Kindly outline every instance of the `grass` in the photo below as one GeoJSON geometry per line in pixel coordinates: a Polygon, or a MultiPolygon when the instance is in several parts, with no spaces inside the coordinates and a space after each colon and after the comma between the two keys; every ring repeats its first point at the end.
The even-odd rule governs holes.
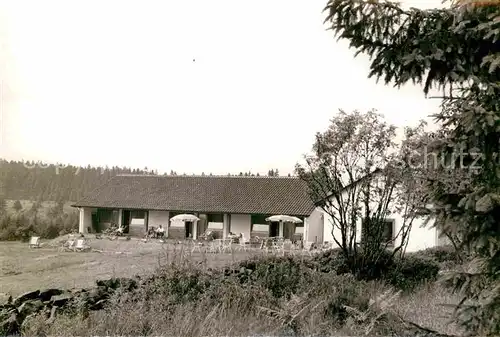
{"type": "Polygon", "coordinates": [[[280,267],[279,262],[262,259],[258,260],[270,274],[244,284],[236,277],[215,274],[209,269],[235,264],[260,253],[237,252],[217,254],[190,253],[173,244],[161,244],[157,242],[93,240],[90,246],[103,252],[61,253],[54,246],[56,239],[39,249],[28,249],[27,243],[7,242],[0,244],[0,287],[2,291],[17,295],[23,292],[43,288],[76,288],[93,286],[96,279],[115,277],[129,277],[137,274],[155,275],[158,282],[144,287],[134,294],[118,293],[105,310],[78,316],[60,315],[53,324],[47,324],[44,317],[33,317],[23,328],[23,335],[75,335],[84,336],[107,335],[180,335],[184,336],[257,335],[313,335],[332,336],[363,335],[368,331],[369,335],[388,335],[393,332],[402,337],[407,328],[400,325],[400,318],[442,333],[459,335],[461,331],[449,321],[452,310],[442,304],[453,304],[458,301],[449,291],[436,284],[426,284],[410,294],[399,294],[389,303],[379,303],[376,299],[385,292],[395,296],[395,290],[377,281],[367,282],[353,280],[352,275],[335,275],[303,270],[299,261],[299,270],[280,267]],[[339,313],[343,305],[351,306],[354,313],[345,321],[341,321],[339,313]],[[295,282],[297,286],[290,296],[274,294],[273,286],[292,289],[295,282]]]}
{"type": "MultiPolygon", "coordinates": [[[[122,239],[114,241],[103,239],[90,241],[90,247],[103,252],[59,252],[57,243],[60,239],[42,242],[42,248],[36,249],[29,249],[27,243],[13,242],[1,242],[0,247],[0,288],[4,293],[16,296],[22,293],[36,289],[53,288],[83,288],[93,286],[96,279],[104,279],[112,277],[131,277],[135,275],[144,275],[152,273],[162,265],[168,263],[181,253],[182,248],[171,244],[161,244],[157,242],[150,242],[146,243],[134,239],[127,241],[122,239]]],[[[213,254],[207,260],[207,266],[211,268],[218,267],[248,258],[252,253],[236,252],[232,254],[213,254]]],[[[182,253],[188,253],[193,261],[202,262],[207,256],[198,252],[192,253],[184,251],[182,253]]]]}

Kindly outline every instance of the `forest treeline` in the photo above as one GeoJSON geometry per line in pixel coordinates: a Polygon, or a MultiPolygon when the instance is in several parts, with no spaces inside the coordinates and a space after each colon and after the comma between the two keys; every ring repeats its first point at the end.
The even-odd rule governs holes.
{"type": "MultiPolygon", "coordinates": [[[[0,160],[0,199],[22,200],[45,201],[76,201],[114,176],[120,174],[158,174],[157,170],[132,168],[112,166],[114,167],[95,167],[91,166],[83,167],[69,165],[49,164],[31,161],[14,161],[0,160]]],[[[269,176],[278,176],[278,170],[270,169],[267,174],[269,176]]],[[[250,172],[244,173],[240,171],[239,176],[256,176],[250,172]]],[[[168,175],[177,175],[176,171],[170,171],[168,175]]]]}
{"type": "Polygon", "coordinates": [[[148,170],[144,169],[137,169],[114,167],[94,167],[90,166],[84,167],[67,165],[49,164],[31,161],[14,161],[0,160],[0,197],[4,199],[23,200],[52,201],[75,201],[105,182],[112,177],[118,174],[153,174],[157,172],[148,170]]]}

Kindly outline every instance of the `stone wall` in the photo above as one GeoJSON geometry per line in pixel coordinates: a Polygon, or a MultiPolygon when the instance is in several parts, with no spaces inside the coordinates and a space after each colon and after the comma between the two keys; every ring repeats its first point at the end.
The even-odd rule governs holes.
{"type": "Polygon", "coordinates": [[[82,312],[82,310],[102,310],[113,292],[119,288],[128,291],[134,291],[139,285],[138,279],[113,278],[108,280],[100,280],[96,282],[97,287],[89,289],[72,290],[54,289],[49,289],[32,291],[21,295],[14,299],[11,297],[4,303],[0,303],[0,336],[19,335],[23,326],[29,318],[35,315],[43,315],[49,324],[53,321],[57,314],[64,312],[82,312]]]}

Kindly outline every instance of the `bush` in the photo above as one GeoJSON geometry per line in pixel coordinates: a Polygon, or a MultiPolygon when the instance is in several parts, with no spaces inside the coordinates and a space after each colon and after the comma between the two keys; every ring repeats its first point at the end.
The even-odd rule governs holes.
{"type": "Polygon", "coordinates": [[[76,213],[54,219],[48,219],[37,217],[36,213],[28,213],[22,214],[18,214],[11,216],[4,214],[0,220],[0,240],[5,241],[13,241],[18,240],[27,241],[30,237],[35,235],[47,239],[52,239],[60,235],[61,232],[68,233],[73,229],[77,228],[78,224],[78,217],[76,213]]]}
{"type": "MultiPolygon", "coordinates": [[[[441,246],[429,248],[418,252],[407,254],[409,256],[417,256],[421,258],[429,259],[434,261],[437,263],[445,265],[450,265],[457,264],[461,262],[461,257],[454,247],[450,245],[446,246],[441,246]]],[[[468,256],[463,256],[463,258],[468,259],[468,256]]]]}
{"type": "Polygon", "coordinates": [[[436,280],[440,268],[437,263],[429,259],[422,258],[415,256],[408,256],[400,259],[396,259],[394,265],[388,271],[384,278],[388,283],[397,288],[406,291],[411,290],[427,282],[436,280]]]}
{"type": "Polygon", "coordinates": [[[239,273],[238,277],[242,283],[247,283],[259,286],[269,290],[274,297],[279,298],[284,297],[288,298],[293,294],[297,292],[298,286],[303,277],[307,272],[306,267],[297,259],[290,257],[282,257],[270,256],[270,257],[248,260],[240,263],[236,272],[239,273]]]}
{"type": "Polygon", "coordinates": [[[403,290],[409,290],[430,280],[435,280],[439,271],[439,265],[433,260],[428,258],[424,258],[414,255],[409,255],[403,258],[393,258],[389,251],[385,252],[375,261],[369,261],[360,251],[358,256],[349,260],[344,255],[340,249],[324,252],[313,258],[317,269],[323,272],[334,272],[339,275],[351,273],[359,280],[382,280],[391,285],[403,290]]]}
{"type": "Polygon", "coordinates": [[[163,268],[149,280],[147,290],[150,297],[162,296],[163,297],[172,303],[180,303],[189,302],[197,300],[202,293],[210,286],[211,282],[215,282],[216,278],[212,277],[209,273],[205,273],[198,268],[193,268],[190,266],[176,264],[172,264],[167,268],[163,268]]]}

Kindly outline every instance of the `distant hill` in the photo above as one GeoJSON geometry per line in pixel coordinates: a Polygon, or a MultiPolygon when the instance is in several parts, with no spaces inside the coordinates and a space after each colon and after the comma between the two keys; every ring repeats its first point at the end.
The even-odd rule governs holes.
{"type": "Polygon", "coordinates": [[[55,165],[42,163],[30,162],[0,160],[0,199],[23,200],[52,201],[75,201],[80,199],[84,195],[105,182],[110,178],[118,174],[128,173],[139,174],[151,174],[156,172],[146,170],[115,167],[94,167],[90,166],[84,167],[55,165]]]}

